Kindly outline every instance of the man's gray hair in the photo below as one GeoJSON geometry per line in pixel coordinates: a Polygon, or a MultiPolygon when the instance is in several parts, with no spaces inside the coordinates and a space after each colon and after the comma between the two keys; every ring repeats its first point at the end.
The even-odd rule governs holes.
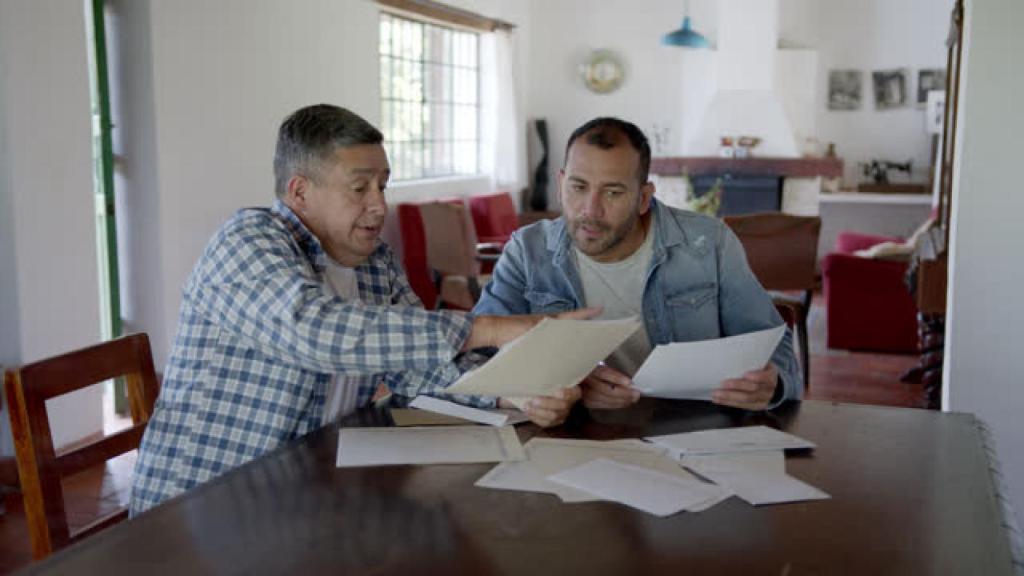
{"type": "Polygon", "coordinates": [[[299,109],[285,119],[279,130],[274,160],[275,193],[278,198],[283,198],[287,193],[288,182],[294,175],[301,175],[316,181],[321,178],[324,165],[336,149],[367,144],[379,144],[384,140],[381,132],[360,116],[344,108],[327,104],[318,104],[299,109]]]}

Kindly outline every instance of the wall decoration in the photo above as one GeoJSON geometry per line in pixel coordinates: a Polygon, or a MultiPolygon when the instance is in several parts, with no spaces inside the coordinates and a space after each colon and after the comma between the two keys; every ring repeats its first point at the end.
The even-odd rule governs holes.
{"type": "Polygon", "coordinates": [[[928,103],[928,92],[935,90],[945,90],[946,78],[946,73],[944,69],[920,69],[918,72],[917,95],[917,103],[922,105],[928,103]]]}
{"type": "Polygon", "coordinates": [[[529,209],[536,211],[546,211],[548,203],[548,184],[549,180],[548,169],[548,158],[549,152],[548,129],[545,119],[535,119],[533,124],[539,144],[541,156],[534,172],[533,186],[529,195],[529,209]]]}
{"type": "Polygon", "coordinates": [[[829,74],[828,95],[828,110],[857,110],[861,109],[862,95],[863,75],[861,70],[830,70],[829,74]]]}
{"type": "Polygon", "coordinates": [[[623,65],[617,56],[609,50],[595,50],[590,54],[585,62],[581,65],[580,70],[584,85],[593,92],[602,94],[614,91],[622,84],[625,75],[623,65]]]}
{"type": "Polygon", "coordinates": [[[873,72],[873,79],[876,109],[883,110],[896,108],[904,106],[907,101],[907,69],[892,69],[890,70],[882,70],[873,72]]]}

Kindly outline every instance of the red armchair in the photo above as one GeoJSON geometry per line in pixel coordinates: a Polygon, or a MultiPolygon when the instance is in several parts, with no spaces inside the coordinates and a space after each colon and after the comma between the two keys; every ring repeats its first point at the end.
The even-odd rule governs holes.
{"type": "Polygon", "coordinates": [[[918,353],[917,308],[904,280],[907,262],[858,257],[852,253],[885,241],[903,241],[898,238],[872,236],[843,231],[837,238],[836,252],[827,255],[822,262],[827,318],[827,343],[830,348],[905,353],[918,353]]]}
{"type": "Polygon", "coordinates": [[[475,196],[469,198],[469,204],[478,241],[484,243],[497,243],[503,246],[518,226],[518,219],[513,200],[507,191],[494,194],[475,196]]]}

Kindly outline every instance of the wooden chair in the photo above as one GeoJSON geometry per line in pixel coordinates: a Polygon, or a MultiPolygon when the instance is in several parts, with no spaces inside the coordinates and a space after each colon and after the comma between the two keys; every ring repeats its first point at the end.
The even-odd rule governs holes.
{"type": "Polygon", "coordinates": [[[433,272],[437,281],[438,304],[461,309],[471,309],[479,298],[482,286],[489,280],[489,276],[481,273],[481,262],[498,260],[502,245],[494,243],[478,243],[472,222],[464,204],[460,201],[433,201],[419,205],[424,231],[428,266],[433,272]]]}
{"type": "Polygon", "coordinates": [[[126,518],[127,508],[104,516],[72,535],[65,510],[61,479],[138,448],[158,393],[158,385],[147,334],[135,334],[6,371],[5,383],[19,475],[34,559],[40,559],[61,548],[126,518]],[[123,375],[126,380],[133,426],[109,436],[58,454],[54,447],[45,404],[47,400],[123,375]]]}
{"type": "Polygon", "coordinates": [[[807,323],[813,292],[818,286],[817,263],[817,248],[821,225],[820,216],[797,216],[776,212],[767,212],[744,215],[728,216],[722,218],[736,235],[744,247],[749,265],[764,288],[774,293],[773,298],[778,308],[784,305],[793,307],[796,313],[795,332],[798,339],[801,365],[805,387],[809,386],[809,352],[807,323]],[[778,292],[802,291],[801,299],[794,299],[778,292]]]}

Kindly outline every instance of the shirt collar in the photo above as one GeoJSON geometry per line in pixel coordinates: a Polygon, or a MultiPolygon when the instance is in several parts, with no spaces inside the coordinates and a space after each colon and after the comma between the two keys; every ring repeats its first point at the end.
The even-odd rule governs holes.
{"type": "Polygon", "coordinates": [[[293,237],[310,260],[318,272],[323,272],[327,263],[327,256],[318,238],[310,232],[297,215],[280,199],[276,199],[271,208],[271,212],[280,217],[287,226],[293,237]]]}

